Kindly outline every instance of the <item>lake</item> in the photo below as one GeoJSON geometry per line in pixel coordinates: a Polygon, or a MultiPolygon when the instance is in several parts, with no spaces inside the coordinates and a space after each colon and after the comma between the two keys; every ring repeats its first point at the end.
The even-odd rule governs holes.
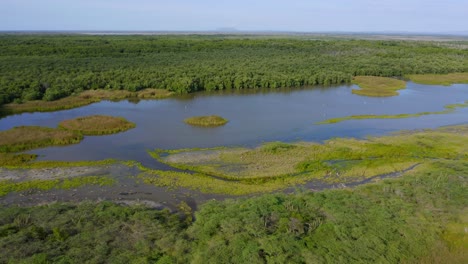
{"type": "Polygon", "coordinates": [[[136,128],[123,133],[106,136],[88,136],[79,144],[67,146],[38,149],[30,152],[40,155],[39,160],[97,160],[110,158],[139,161],[150,167],[161,167],[146,152],[156,148],[168,149],[225,146],[255,146],[268,141],[320,141],[335,137],[354,137],[377,136],[404,129],[419,129],[466,123],[468,119],[468,108],[457,109],[454,113],[439,115],[432,115],[403,119],[385,119],[351,120],[334,124],[316,125],[315,123],[326,119],[351,115],[415,113],[429,111],[442,111],[447,104],[462,103],[468,99],[468,84],[462,84],[447,86],[421,85],[408,82],[406,90],[400,90],[400,96],[378,98],[353,95],[350,90],[358,86],[313,87],[290,89],[250,90],[232,91],[202,92],[161,100],[123,101],[118,102],[104,101],[76,109],[43,113],[27,113],[0,118],[0,130],[10,129],[15,126],[32,125],[56,127],[60,121],[82,116],[99,114],[117,116],[121,116],[136,124],[136,128]],[[225,126],[213,128],[193,127],[182,122],[187,117],[213,114],[219,115],[230,120],[225,126]]]}

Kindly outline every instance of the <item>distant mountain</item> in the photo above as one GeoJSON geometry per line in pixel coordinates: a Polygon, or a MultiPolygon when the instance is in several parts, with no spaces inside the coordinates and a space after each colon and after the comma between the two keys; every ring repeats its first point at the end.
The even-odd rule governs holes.
{"type": "Polygon", "coordinates": [[[218,28],[214,31],[227,32],[238,32],[239,30],[233,27],[220,27],[222,28],[218,28]]]}

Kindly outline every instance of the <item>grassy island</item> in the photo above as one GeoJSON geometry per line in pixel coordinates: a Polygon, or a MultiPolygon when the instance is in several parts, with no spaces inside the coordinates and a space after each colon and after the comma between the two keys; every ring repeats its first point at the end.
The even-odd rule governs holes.
{"type": "Polygon", "coordinates": [[[448,86],[457,83],[468,83],[468,73],[467,72],[463,73],[459,73],[441,74],[417,74],[405,76],[408,78],[412,81],[416,83],[430,85],[444,85],[448,86]]]}
{"type": "Polygon", "coordinates": [[[85,135],[100,135],[111,134],[125,131],[135,127],[135,124],[130,122],[125,119],[120,117],[116,117],[100,115],[95,115],[91,116],[81,117],[74,119],[70,120],[66,120],[59,123],[59,127],[63,129],[80,132],[85,135]]]}
{"type": "Polygon", "coordinates": [[[212,115],[210,116],[197,116],[188,118],[184,120],[184,122],[190,125],[196,126],[211,127],[220,126],[225,125],[228,121],[228,120],[216,115],[212,115]]]}
{"type": "Polygon", "coordinates": [[[406,82],[401,80],[386,77],[366,76],[355,76],[352,82],[360,87],[359,91],[358,89],[353,89],[351,93],[365,96],[378,97],[382,97],[395,96],[400,94],[396,91],[406,87],[406,82]]]}
{"type": "Polygon", "coordinates": [[[74,144],[80,142],[83,136],[79,133],[72,131],[44,127],[32,126],[20,126],[22,127],[17,127],[4,131],[0,131],[0,152],[16,152],[49,146],[74,144]]]}

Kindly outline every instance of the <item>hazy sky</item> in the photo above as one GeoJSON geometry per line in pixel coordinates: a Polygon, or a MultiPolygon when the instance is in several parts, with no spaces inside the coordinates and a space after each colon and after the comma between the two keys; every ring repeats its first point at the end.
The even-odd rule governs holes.
{"type": "Polygon", "coordinates": [[[174,0],[170,1],[152,0],[0,0],[0,30],[214,30],[220,28],[235,28],[241,30],[321,31],[397,31],[420,32],[445,32],[468,31],[468,0],[327,0],[323,1],[313,0],[196,0],[174,0]]]}

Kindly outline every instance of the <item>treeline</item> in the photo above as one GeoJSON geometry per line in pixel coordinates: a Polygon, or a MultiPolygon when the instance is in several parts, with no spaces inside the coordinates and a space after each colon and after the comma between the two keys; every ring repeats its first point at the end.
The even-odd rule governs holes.
{"type": "Polygon", "coordinates": [[[136,91],[147,88],[160,88],[182,93],[205,90],[260,88],[295,87],[310,85],[329,85],[351,82],[352,76],[361,75],[388,76],[402,76],[406,74],[464,72],[468,71],[468,50],[440,46],[426,42],[350,40],[310,40],[303,38],[290,38],[227,36],[90,36],[74,35],[70,36],[54,35],[1,35],[0,40],[0,104],[33,100],[55,100],[84,90],[101,88],[136,91]]]}
{"type": "Polygon", "coordinates": [[[302,192],[291,195],[279,194],[270,194],[252,198],[209,202],[201,206],[193,219],[187,204],[181,204],[181,212],[177,214],[140,207],[119,206],[109,202],[70,204],[53,204],[29,208],[13,207],[0,207],[0,263],[467,263],[463,239],[465,235],[463,222],[456,219],[463,214],[467,199],[466,180],[468,165],[461,161],[437,162],[425,172],[358,188],[354,190],[332,190],[321,192],[302,192]]]}

